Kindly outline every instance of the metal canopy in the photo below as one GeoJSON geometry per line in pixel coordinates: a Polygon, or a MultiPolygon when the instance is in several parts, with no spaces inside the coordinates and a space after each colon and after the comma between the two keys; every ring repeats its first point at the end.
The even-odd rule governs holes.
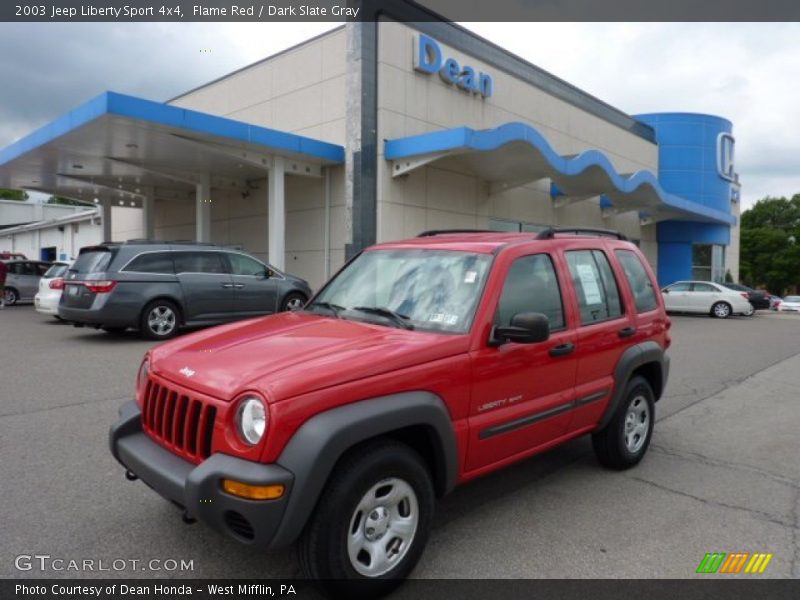
{"type": "Polygon", "coordinates": [[[194,197],[196,187],[210,177],[211,187],[246,190],[252,180],[265,178],[276,157],[283,157],[285,174],[319,177],[323,166],[342,163],[344,159],[344,147],[309,138],[108,91],[0,151],[0,187],[33,190],[78,199],[141,207],[144,198],[194,197]]]}
{"type": "Polygon", "coordinates": [[[671,219],[734,225],[737,219],[729,214],[666,192],[653,173],[646,171],[629,174],[619,174],[609,159],[600,151],[590,150],[577,155],[558,155],[541,133],[524,123],[509,123],[493,129],[479,131],[463,127],[385,141],[385,158],[391,161],[392,176],[398,177],[427,164],[436,163],[468,170],[491,184],[492,193],[548,177],[558,188],[561,194],[555,199],[556,207],[604,194],[613,205],[603,210],[605,215],[634,211],[639,212],[643,223],[671,219]]]}

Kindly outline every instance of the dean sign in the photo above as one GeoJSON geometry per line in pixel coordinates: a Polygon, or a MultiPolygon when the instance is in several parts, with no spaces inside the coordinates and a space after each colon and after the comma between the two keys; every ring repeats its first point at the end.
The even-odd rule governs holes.
{"type": "Polygon", "coordinates": [[[414,68],[418,71],[425,73],[438,73],[442,80],[459,88],[474,94],[479,94],[483,97],[490,97],[493,92],[493,80],[491,76],[485,73],[477,73],[473,67],[459,64],[455,58],[443,58],[442,49],[434,39],[420,33],[414,40],[414,68]]]}

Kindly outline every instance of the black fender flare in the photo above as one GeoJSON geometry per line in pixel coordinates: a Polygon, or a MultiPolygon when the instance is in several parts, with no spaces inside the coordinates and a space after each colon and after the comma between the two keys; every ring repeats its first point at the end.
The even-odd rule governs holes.
{"type": "Polygon", "coordinates": [[[284,517],[270,545],[273,549],[289,545],[298,537],[312,513],[327,481],[337,462],[345,452],[360,442],[410,426],[425,426],[432,435],[429,440],[434,448],[437,471],[441,471],[441,493],[447,493],[455,486],[458,470],[458,453],[452,420],[444,402],[435,394],[425,391],[411,391],[363,400],[332,409],[314,416],[303,424],[294,434],[276,462],[294,475],[294,483],[284,517]]]}
{"type": "MultiPolygon", "coordinates": [[[[646,341],[627,348],[620,358],[614,372],[615,386],[610,400],[605,412],[597,425],[596,430],[601,430],[610,422],[621,401],[628,383],[633,373],[638,367],[650,363],[657,363],[661,369],[662,392],[666,385],[669,369],[669,359],[662,347],[656,341],[646,341]]],[[[656,401],[659,395],[656,390],[656,401]]]]}

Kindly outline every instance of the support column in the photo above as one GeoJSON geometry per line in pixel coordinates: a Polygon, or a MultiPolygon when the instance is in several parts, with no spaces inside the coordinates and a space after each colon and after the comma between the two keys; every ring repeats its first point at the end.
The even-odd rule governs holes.
{"type": "Polygon", "coordinates": [[[285,225],[286,221],[285,208],[285,179],[284,157],[275,156],[272,162],[272,167],[268,176],[268,250],[269,262],[279,270],[285,270],[285,225]]]}
{"type": "Polygon", "coordinates": [[[210,183],[210,175],[200,175],[196,184],[196,203],[195,210],[196,230],[195,237],[197,242],[210,242],[211,206],[210,183]]]}
{"type": "Polygon", "coordinates": [[[112,241],[111,206],[111,202],[108,200],[103,200],[100,205],[101,209],[102,237],[102,242],[112,241]]]}
{"type": "Polygon", "coordinates": [[[152,187],[148,187],[143,190],[144,197],[142,199],[142,217],[143,237],[147,239],[154,239],[155,235],[154,230],[155,219],[154,210],[154,204],[155,200],[154,195],[154,191],[152,187]]]}

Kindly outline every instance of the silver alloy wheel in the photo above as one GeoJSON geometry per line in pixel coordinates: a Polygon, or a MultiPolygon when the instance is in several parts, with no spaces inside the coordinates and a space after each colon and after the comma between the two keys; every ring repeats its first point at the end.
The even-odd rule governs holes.
{"type": "Polygon", "coordinates": [[[718,302],[720,303],[715,304],[713,308],[714,313],[716,317],[721,318],[727,318],[730,314],[730,307],[726,304],[722,302],[718,302]]]}
{"type": "Polygon", "coordinates": [[[174,312],[170,307],[161,305],[162,306],[156,306],[149,312],[147,321],[148,326],[152,332],[160,336],[167,335],[172,332],[176,324],[176,316],[174,312]]]}
{"type": "Polygon", "coordinates": [[[647,399],[640,395],[633,398],[628,407],[624,423],[624,439],[626,447],[631,454],[636,454],[642,447],[647,437],[650,423],[650,411],[647,399]]]}
{"type": "Polygon", "coordinates": [[[10,288],[6,288],[4,291],[4,303],[7,305],[12,305],[16,304],[17,298],[16,292],[10,288]]]}
{"type": "Polygon", "coordinates": [[[746,316],[751,316],[754,314],[755,310],[752,304],[749,304],[748,307],[743,314],[746,316]]]}
{"type": "Polygon", "coordinates": [[[371,487],[359,502],[351,518],[347,535],[347,548],[351,566],[362,576],[373,578],[383,575],[402,562],[411,547],[418,527],[419,509],[417,497],[412,487],[404,480],[393,477],[381,481],[371,487]]]}
{"type": "Polygon", "coordinates": [[[305,303],[301,297],[295,297],[288,300],[286,304],[287,311],[296,311],[302,309],[305,303]]]}

